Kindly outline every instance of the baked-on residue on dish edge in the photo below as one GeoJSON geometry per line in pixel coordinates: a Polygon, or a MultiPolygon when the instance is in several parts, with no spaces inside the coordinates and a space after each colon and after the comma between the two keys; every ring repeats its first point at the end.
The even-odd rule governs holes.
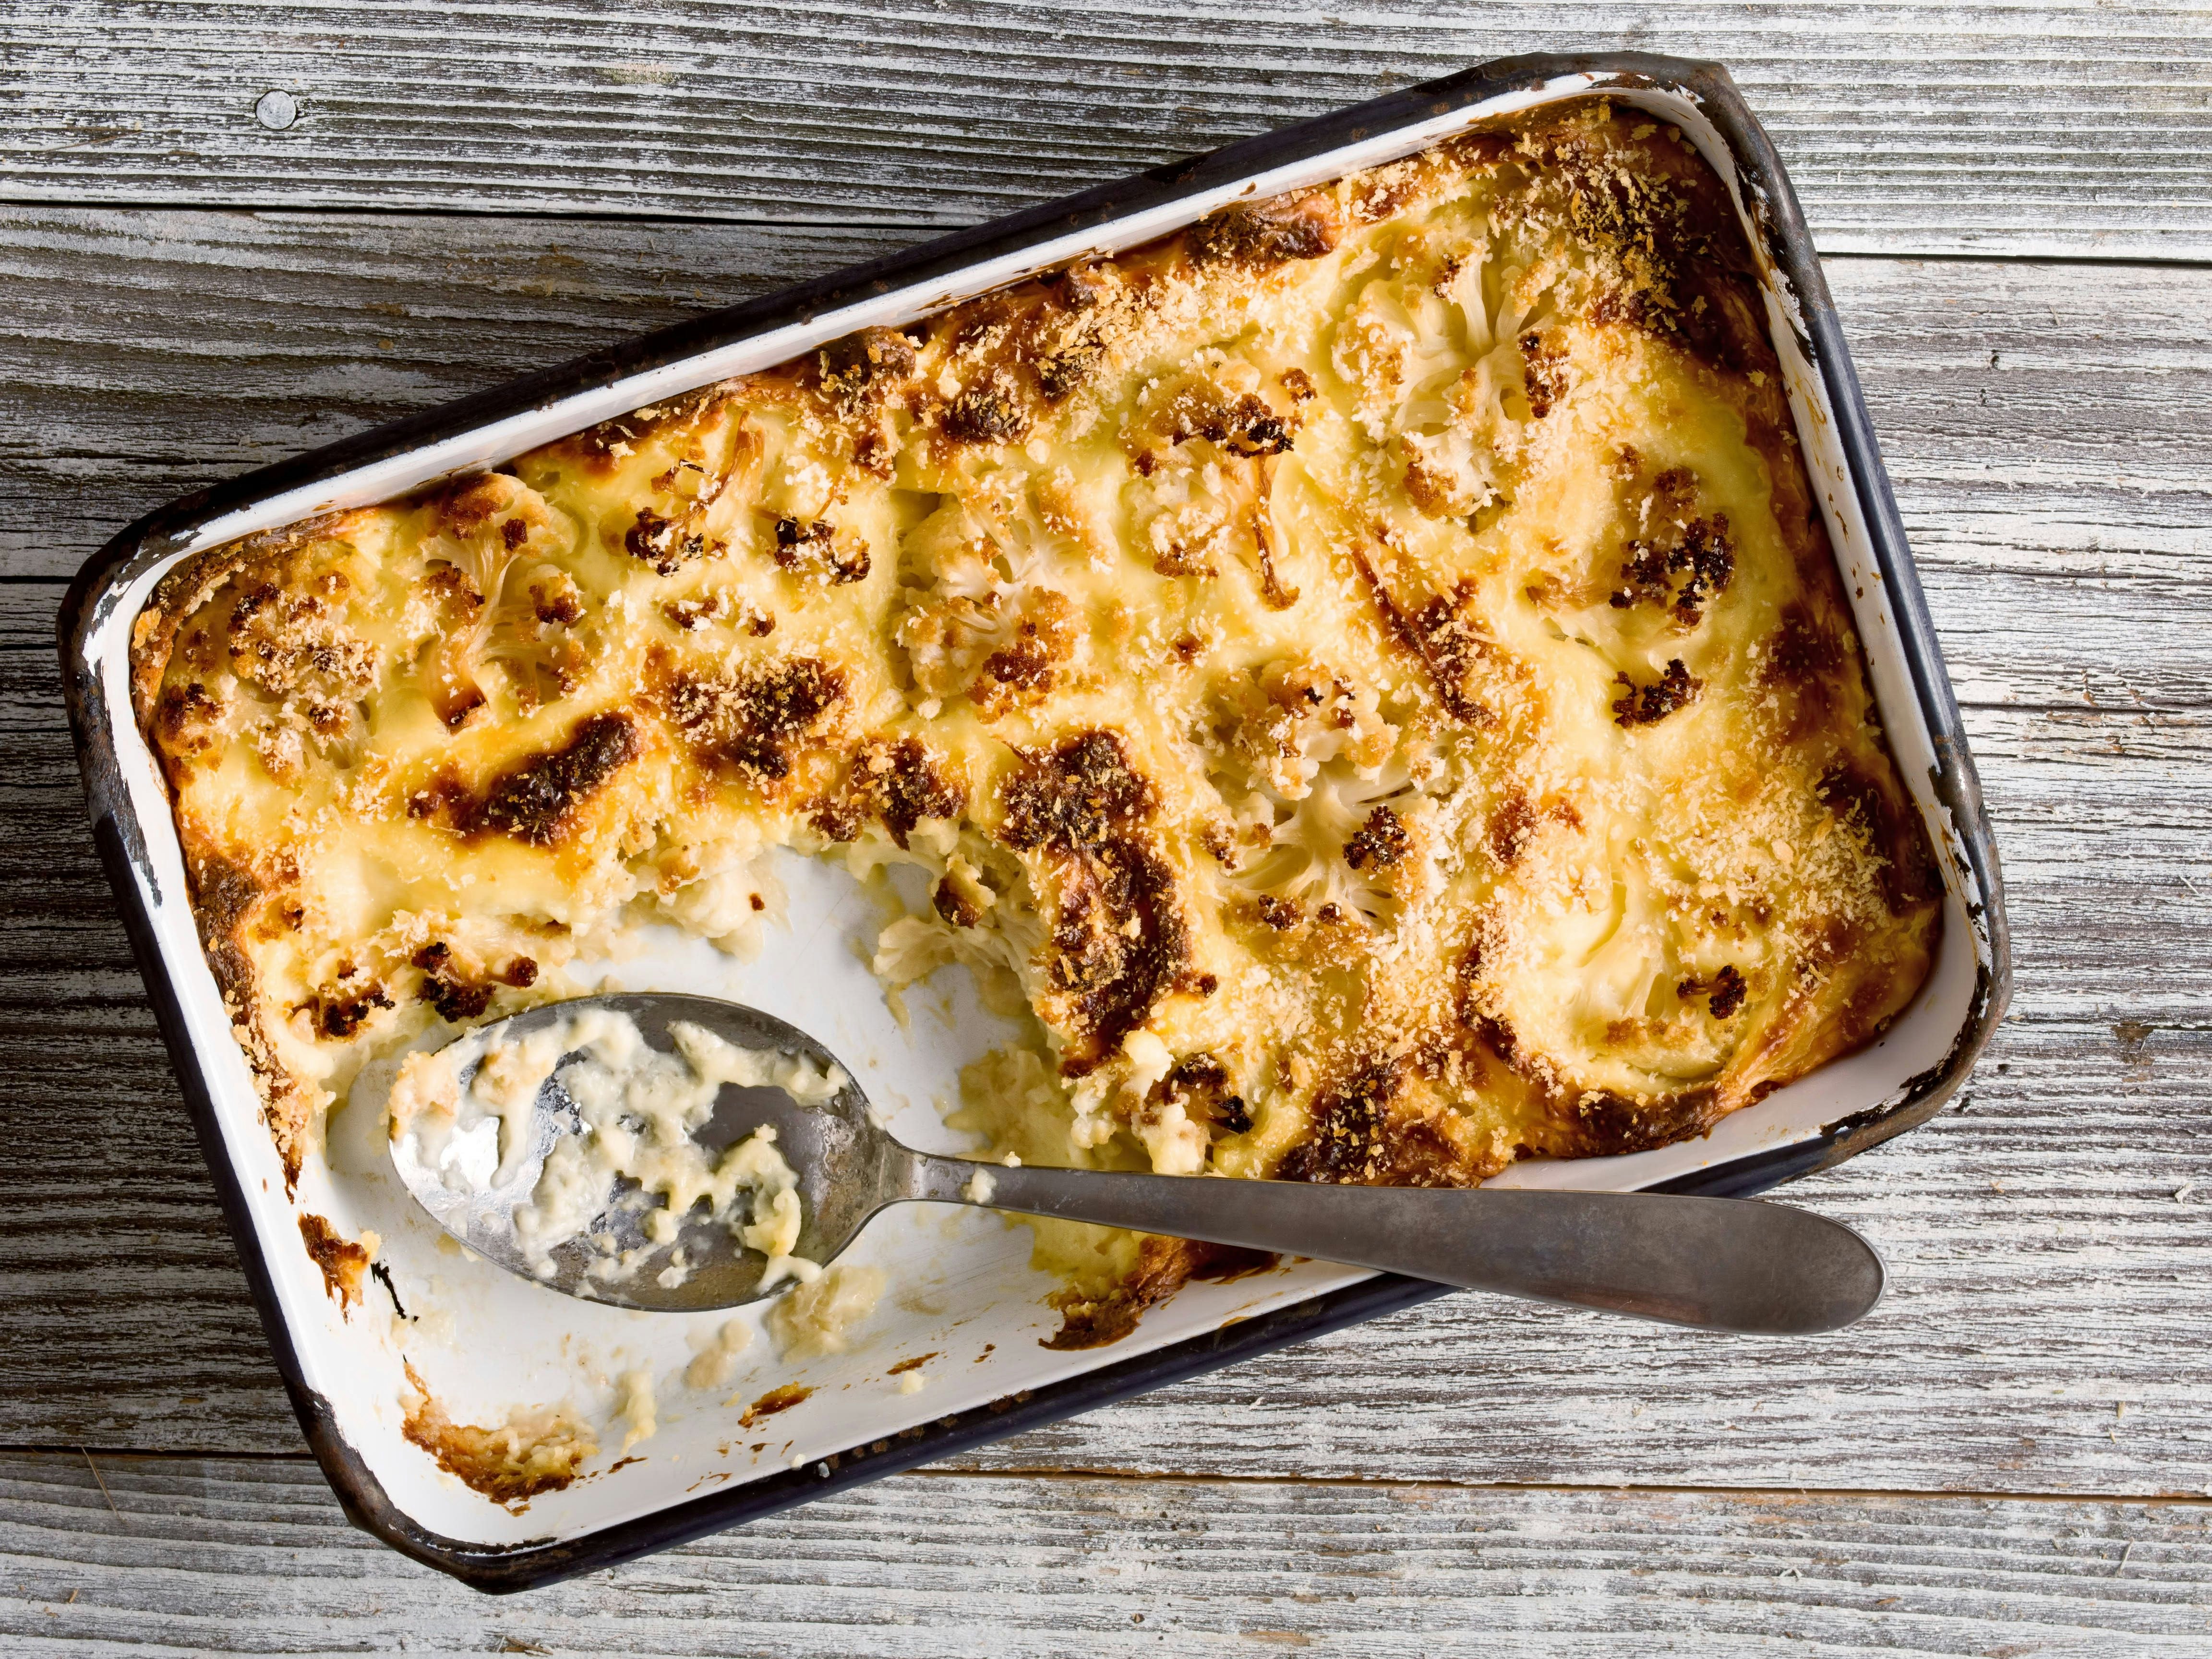
{"type": "MultiPolygon", "coordinates": [[[[524,1007],[639,919],[667,921],[738,950],[777,916],[769,848],[927,872],[933,902],[883,931],[875,967],[891,988],[959,961],[1030,1037],[969,1070],[964,1121],[1024,1161],[1335,1182],[1471,1183],[1523,1157],[1606,1155],[1676,1141],[1872,1037],[1904,1008],[1927,975],[1942,924],[1935,856],[1877,729],[1864,664],[1799,452],[1749,253],[1722,184],[1674,129],[1589,100],[1498,125],[1310,192],[1237,204],[1181,233],[650,407],[421,495],[214,549],[175,571],[137,623],[137,705],[171,782],[209,951],[290,1168],[354,1071],[425,1030],[524,1007]]],[[[1232,1265],[1210,1247],[1042,1225],[1039,1258],[1064,1273],[1062,1345],[1112,1341],[1194,1273],[1232,1265]]]]}

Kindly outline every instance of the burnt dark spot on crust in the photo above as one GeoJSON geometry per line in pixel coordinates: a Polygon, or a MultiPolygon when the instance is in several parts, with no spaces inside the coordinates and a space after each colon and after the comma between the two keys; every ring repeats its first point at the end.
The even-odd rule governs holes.
{"type": "Polygon", "coordinates": [[[842,844],[856,841],[866,827],[866,817],[860,803],[845,795],[819,799],[810,805],[808,822],[811,828],[830,842],[842,844]]]}
{"type": "Polygon", "coordinates": [[[1455,970],[1452,1008],[1459,1024],[1472,1040],[1510,1067],[1518,1058],[1518,1037],[1509,1022],[1485,1012],[1479,991],[1485,952],[1480,936],[1464,950],[1455,970]]]}
{"type": "Polygon", "coordinates": [[[338,1041],[349,1040],[374,1011],[394,1006],[380,983],[372,981],[357,989],[331,990],[319,994],[313,1005],[315,1026],[324,1038],[338,1041]]]}
{"type": "Polygon", "coordinates": [[[1152,1098],[1162,1104],[1179,1104],[1193,1121],[1210,1122],[1225,1133],[1239,1134],[1249,1132],[1253,1122],[1246,1101],[1231,1091],[1231,1077],[1226,1066],[1214,1054],[1200,1052],[1181,1059],[1152,1091],[1152,1098]]]}
{"type": "Polygon", "coordinates": [[[1486,726],[1495,722],[1495,714],[1473,696],[1469,684],[1472,672],[1497,647],[1477,631],[1468,595],[1463,593],[1451,599],[1441,595],[1429,599],[1412,617],[1407,629],[1415,650],[1431,670],[1432,681],[1441,701],[1455,718],[1470,724],[1486,726]]]}
{"type": "Polygon", "coordinates": [[[1277,1253],[1228,1245],[1206,1246],[1201,1253],[1203,1259],[1190,1269],[1190,1279],[1218,1283],[1229,1282],[1269,1271],[1279,1265],[1281,1258],[1277,1253]]]}
{"type": "Polygon", "coordinates": [[[1062,1317],[1061,1329],[1039,1345],[1056,1351],[1080,1351],[1107,1346],[1133,1333],[1145,1310],[1171,1296],[1192,1279],[1258,1271],[1273,1263],[1273,1258],[1238,1248],[1149,1236],[1140,1242],[1137,1265],[1109,1291],[1096,1297],[1073,1286],[1051,1295],[1047,1301],[1062,1317]]]}
{"type": "Polygon", "coordinates": [[[214,745],[215,737],[210,729],[222,715],[224,705],[204,684],[194,680],[180,686],[173,684],[162,690],[156,708],[155,725],[161,743],[171,751],[189,754],[203,752],[214,745]]]}
{"type": "Polygon", "coordinates": [[[1617,1156],[1668,1146],[1704,1133],[1721,1115],[1718,1102],[1711,1088],[1696,1088],[1640,1102],[1604,1091],[1560,1094],[1547,1101],[1547,1112],[1558,1126],[1556,1145],[1545,1149],[1557,1155],[1579,1157],[1617,1156]]]}
{"type": "Polygon", "coordinates": [[[1710,1012],[1714,1019],[1729,1019],[1743,1006],[1749,988],[1736,967],[1724,964],[1710,981],[1692,978],[1682,981],[1677,985],[1677,996],[1686,1000],[1698,995],[1707,995],[1710,1012]]]}
{"type": "Polygon", "coordinates": [[[1532,330],[1521,336],[1518,343],[1523,360],[1523,379],[1531,416],[1540,420],[1565,397],[1570,384],[1564,349],[1547,342],[1542,331],[1532,330]]]}
{"type": "Polygon", "coordinates": [[[456,1024],[480,1017],[489,1005],[495,988],[492,983],[463,972],[450,946],[443,941],[433,941],[414,953],[411,963],[425,975],[416,994],[421,1000],[429,1003],[442,1018],[456,1024]]]}
{"type": "Polygon", "coordinates": [[[1439,1187],[1470,1185],[1483,1176],[1447,1132],[1422,1115],[1392,1109],[1407,1080],[1407,1061],[1393,1060],[1366,1066],[1316,1097],[1311,1108],[1313,1128],[1308,1139],[1285,1153],[1277,1170],[1277,1178],[1317,1183],[1439,1187]]]}
{"type": "Polygon", "coordinates": [[[968,695],[985,719],[995,719],[1024,701],[1048,695],[1057,683],[1059,666],[1073,655],[1078,633],[1072,610],[1057,593],[1047,593],[1030,615],[1023,616],[1010,642],[985,659],[968,695]]]}
{"type": "Polygon", "coordinates": [[[469,830],[502,833],[536,846],[549,846],[560,838],[589,797],[641,752],[642,744],[630,715],[617,712],[594,715],[580,722],[563,747],[530,758],[493,781],[470,817],[469,830]]]}
{"type": "Polygon", "coordinates": [[[1029,417],[1015,397],[1005,389],[988,384],[966,388],[953,400],[945,416],[945,428],[950,435],[963,441],[981,444],[999,444],[1019,441],[1029,429],[1029,417]]]}
{"type": "Polygon", "coordinates": [[[1184,248],[1192,262],[1200,268],[1229,263],[1255,271],[1267,271],[1291,262],[1318,258],[1333,251],[1339,240],[1333,205],[1324,197],[1315,195],[1296,199],[1280,198],[1230,206],[1189,228],[1185,233],[1184,248]]]}
{"type": "Polygon", "coordinates": [[[1625,672],[1616,677],[1616,683],[1626,689],[1611,706],[1614,722],[1625,728],[1655,724],[1694,700],[1702,688],[1702,682],[1691,678],[1681,658],[1670,659],[1661,678],[1639,688],[1625,672]]]}
{"type": "Polygon", "coordinates": [[[1060,1070],[1069,1077],[1084,1075],[1112,1054],[1129,1032],[1143,1024],[1158,999],[1180,983],[1189,958],[1188,932],[1178,906],[1173,870],[1158,853],[1140,839],[1123,835],[1066,860],[1051,933],[1048,972],[1054,993],[1066,1009],[1070,1036],[1064,1048],[1060,1070]]]}
{"type": "Polygon", "coordinates": [[[1249,459],[1279,453],[1291,448],[1294,441],[1292,423],[1275,413],[1257,396],[1247,393],[1231,404],[1209,400],[1182,412],[1166,435],[1177,447],[1194,438],[1204,439],[1237,456],[1249,459]]]}
{"type": "Polygon", "coordinates": [[[406,803],[407,816],[413,819],[441,821],[459,825],[465,824],[474,799],[466,786],[450,772],[440,772],[423,787],[410,793],[406,803]]]}
{"type": "Polygon", "coordinates": [[[793,574],[815,578],[834,586],[863,580],[872,568],[872,558],[866,545],[848,539],[841,540],[834,525],[819,520],[803,524],[794,518],[782,517],[775,524],[773,557],[778,567],[793,574]]]}
{"type": "Polygon", "coordinates": [[[965,783],[948,769],[945,756],[914,736],[869,744],[856,766],[854,775],[869,810],[880,818],[896,846],[907,848],[910,833],[926,819],[957,818],[966,809],[965,783]]]}
{"type": "Polygon", "coordinates": [[[526,955],[519,955],[512,958],[498,976],[504,984],[518,988],[527,988],[536,982],[539,969],[536,959],[526,955]]]}
{"type": "Polygon", "coordinates": [[[672,520],[647,508],[641,508],[624,538],[625,550],[663,575],[673,574],[686,563],[706,556],[711,550],[702,532],[682,520],[672,520]]]}
{"type": "Polygon", "coordinates": [[[1379,871],[1398,863],[1411,848],[1410,838],[1398,813],[1388,805],[1375,806],[1360,829],[1347,841],[1345,849],[1346,862],[1353,871],[1363,871],[1371,866],[1379,871]]]}
{"type": "Polygon", "coordinates": [[[1297,927],[1304,919],[1302,908],[1297,902],[1262,894],[1255,899],[1255,909],[1261,921],[1271,929],[1279,932],[1288,932],[1297,927]]]}
{"type": "Polygon", "coordinates": [[[362,1277],[369,1264],[369,1252],[361,1245],[343,1237],[324,1217],[303,1211],[297,1220],[307,1253],[322,1274],[327,1294],[340,1305],[343,1316],[349,1319],[350,1309],[361,1300],[362,1277]]]}
{"type": "Polygon", "coordinates": [[[886,393],[913,374],[917,362],[914,344],[902,333],[892,329],[870,328],[845,336],[822,347],[817,357],[823,390],[835,401],[848,409],[865,408],[880,402],[886,393]]]}
{"type": "Polygon", "coordinates": [[[1386,1063],[1365,1068],[1312,1104],[1313,1127],[1309,1138],[1285,1155],[1276,1173],[1280,1180],[1338,1184],[1384,1184],[1390,1158],[1389,1103],[1401,1084],[1399,1066],[1386,1063]]]}
{"type": "Polygon", "coordinates": [[[1450,596],[1431,595],[1409,616],[1399,605],[1364,550],[1356,544],[1349,550],[1390,638],[1424,665],[1439,702],[1454,718],[1471,726],[1494,726],[1498,715],[1475,696],[1474,682],[1479,673],[1504,657],[1501,648],[1482,633],[1475,590],[1471,583],[1463,583],[1450,596]]]}
{"type": "Polygon", "coordinates": [[[572,586],[556,587],[543,584],[532,584],[529,589],[534,616],[539,623],[550,625],[569,625],[580,619],[583,611],[580,598],[572,586]]]}
{"type": "Polygon", "coordinates": [[[1538,828],[1539,818],[1524,795],[1516,793],[1509,797],[1492,816],[1485,836],[1489,848],[1501,866],[1510,868],[1518,862],[1538,828]]]}
{"type": "Polygon", "coordinates": [[[907,848],[911,833],[926,819],[957,818],[966,811],[966,781],[941,752],[912,735],[893,738],[876,738],[863,744],[837,791],[811,801],[807,807],[811,826],[830,841],[842,843],[857,839],[871,819],[880,822],[899,848],[907,848]]]}
{"type": "Polygon", "coordinates": [[[664,694],[666,710],[695,750],[706,757],[731,766],[761,782],[774,784],[789,777],[802,744],[819,734],[847,696],[847,672],[812,657],[795,656],[777,663],[721,675],[678,674],[664,694]]]}
{"type": "Polygon", "coordinates": [[[1725,514],[1694,519],[1674,533],[1632,540],[1626,545],[1620,586],[1608,600],[1614,609],[1627,609],[1641,602],[1664,605],[1682,627],[1693,627],[1701,620],[1706,602],[1727,586],[1734,573],[1735,554],[1725,514]]]}
{"type": "Polygon", "coordinates": [[[1074,392],[1094,372],[1105,356],[1102,345],[1087,341],[1049,354],[1038,362],[1036,373],[1039,394],[1048,404],[1059,404],[1074,392]]]}
{"type": "Polygon", "coordinates": [[[1005,787],[1006,821],[1001,837],[1018,852],[1044,848],[1070,854],[1127,830],[1151,814],[1157,803],[1151,784],[1131,767],[1123,739],[1113,732],[1094,729],[1067,737],[1049,751],[1018,751],[1020,764],[1005,787]]]}
{"type": "Polygon", "coordinates": [[[1048,751],[1017,750],[1018,768],[1005,787],[1002,839],[1017,851],[1051,854],[1059,888],[1048,946],[1050,993],[1069,1031],[1060,1068],[1068,1076],[1081,1076],[1101,1064],[1146,1017],[1158,997],[1181,984],[1188,969],[1190,943],[1177,898],[1174,872],[1144,828],[1158,801],[1151,784],[1133,769],[1120,736],[1096,729],[1072,735],[1048,751]]]}
{"type": "Polygon", "coordinates": [[[1844,653],[1838,641],[1815,622],[1801,604],[1793,603],[1786,606],[1771,641],[1767,670],[1769,677],[1802,686],[1832,674],[1843,665],[1844,653]]]}

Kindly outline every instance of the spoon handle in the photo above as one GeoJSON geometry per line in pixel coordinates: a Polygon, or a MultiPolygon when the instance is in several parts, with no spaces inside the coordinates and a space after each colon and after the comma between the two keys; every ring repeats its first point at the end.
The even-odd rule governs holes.
{"type": "Polygon", "coordinates": [[[910,1196],[1095,1223],[1388,1271],[1462,1287],[1620,1312],[1664,1322],[1748,1334],[1802,1334],[1841,1328],[1870,1311],[1883,1291],[1885,1267],[1873,1246],[1845,1225],[1783,1204],[1672,1195],[1506,1188],[1375,1188],[999,1166],[915,1153],[910,1196]]]}

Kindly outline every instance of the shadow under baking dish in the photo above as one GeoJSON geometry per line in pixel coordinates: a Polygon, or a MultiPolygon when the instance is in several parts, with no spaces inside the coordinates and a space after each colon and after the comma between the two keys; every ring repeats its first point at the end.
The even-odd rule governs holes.
{"type": "MultiPolygon", "coordinates": [[[[730,1316],[647,1315],[574,1302],[445,1250],[369,1143],[382,1067],[367,1072],[291,1200],[197,935],[165,786],[130,715],[130,625],[162,573],[198,549],[481,466],[675,392],[774,363],[859,327],[894,325],[1068,259],[1148,241],[1247,193],[1273,194],[1397,158],[1490,116],[1598,91],[1681,127],[1734,190],[1754,252],[1805,457],[1844,577],[1891,747],[1936,844],[1947,889],[1946,934],[1935,970],[1912,1006],[1880,1041],[1725,1120],[1705,1139],[1624,1158],[1519,1164],[1502,1182],[1744,1195],[1849,1157],[1929,1117],[1963,1079],[2003,1009],[2010,964],[1995,848],[1951,690],[1831,301],[1781,164],[1723,69],[1638,53],[1507,59],[1097,190],[639,340],[263,471],[161,509],[121,534],[78,575],[60,618],[64,681],[98,842],[276,1355],[311,1445],[353,1520],[405,1553],[487,1590],[520,1589],[612,1564],[1443,1293],[1437,1285],[1307,1262],[1227,1284],[1192,1284],[1111,1348],[1064,1353],[1038,1345],[1057,1323],[1039,1300],[1050,1284],[1028,1268],[1028,1234],[972,1210],[905,1206],[872,1224],[850,1258],[896,1267],[884,1305],[853,1352],[791,1367],[757,1337],[717,1390],[661,1389],[659,1431],[635,1456],[509,1513],[441,1474],[400,1432],[401,1340],[454,1416],[563,1396],[582,1376],[647,1367],[666,1377],[730,1316]],[[380,1286],[348,1318],[300,1246],[301,1212],[380,1233],[396,1283],[428,1286],[426,1302],[401,1310],[380,1286]],[[748,1380],[808,1388],[803,1401],[744,1425],[748,1380]],[[923,1353],[921,1392],[902,1392],[890,1366],[923,1353]]],[[[824,1040],[917,1145],[954,1147],[938,1103],[956,1098],[957,1069],[1000,1034],[956,969],[906,993],[913,1017],[901,1027],[852,944],[878,920],[842,872],[795,856],[783,860],[791,920],[751,964],[669,932],[605,970],[627,988],[721,992],[785,1017],[824,1040]]]]}

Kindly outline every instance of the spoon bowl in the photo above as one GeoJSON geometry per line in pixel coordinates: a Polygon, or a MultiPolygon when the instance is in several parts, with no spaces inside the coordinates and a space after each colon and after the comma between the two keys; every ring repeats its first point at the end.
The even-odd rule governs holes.
{"type": "MultiPolygon", "coordinates": [[[[556,1069],[540,1088],[519,1155],[501,1161],[496,1180],[457,1186],[424,1160],[420,1139],[395,1129],[391,1148],[395,1169],[412,1195],[444,1228],[489,1261],[564,1293],[643,1310],[684,1312],[735,1306],[776,1293],[781,1285],[762,1284],[769,1258],[741,1244],[731,1228],[696,1205],[678,1221],[676,1240],[657,1249],[645,1234],[645,1216],[660,1206],[621,1179],[587,1235],[538,1254],[517,1231],[516,1212],[531,1202],[556,1139],[580,1132],[580,1115],[556,1069]],[[611,1257],[641,1250],[649,1253],[643,1271],[617,1278],[605,1271],[611,1257]],[[664,1284],[668,1263],[680,1250],[687,1268],[664,1284]]],[[[779,1087],[723,1085],[712,1117],[692,1138],[712,1155],[768,1127],[796,1177],[802,1222],[794,1256],[824,1264],[841,1253],[878,1207],[890,1155],[902,1151],[870,1121],[868,1102],[828,1050],[800,1030],[760,1011],[721,1000],[679,994],[614,994],[545,1005],[466,1032],[448,1047],[464,1096],[489,1051],[550,1029],[581,1010],[595,1008],[632,1019],[648,1047],[665,1054],[675,1048],[670,1027],[688,1022],[738,1048],[804,1056],[847,1081],[822,1105],[805,1106],[779,1087]]]]}
{"type": "MultiPolygon", "coordinates": [[[[826,1267],[887,1204],[915,1200],[959,1203],[1089,1222],[1384,1270],[1457,1285],[1707,1328],[1770,1334],[1816,1334],[1854,1322],[1880,1300],[1887,1273],[1874,1246],[1844,1225],[1782,1204],[1653,1194],[1499,1188],[1377,1188],[1021,1167],[915,1152],[881,1127],[858,1085],[821,1043],[787,1023],[748,1007],[698,995],[615,994],[544,1006],[468,1032],[447,1048],[463,1100],[489,1054],[590,1010],[628,1018],[653,1050],[679,1048],[676,1026],[694,1025],[736,1048],[808,1060],[830,1080],[812,1105],[777,1087],[722,1084],[690,1138],[714,1155],[766,1128],[793,1175],[801,1216],[792,1256],[826,1267]]],[[[524,1227],[559,1141],[588,1133],[562,1075],[571,1051],[513,1115],[456,1119],[452,1133],[434,1148],[395,1112],[391,1153],[403,1183],[439,1224],[488,1261],[564,1293],[647,1310],[689,1312],[742,1305],[781,1289],[766,1255],[743,1245],[732,1222],[697,1203],[668,1231],[659,1199],[619,1180],[580,1235],[547,1249],[533,1249],[524,1227]]]]}

